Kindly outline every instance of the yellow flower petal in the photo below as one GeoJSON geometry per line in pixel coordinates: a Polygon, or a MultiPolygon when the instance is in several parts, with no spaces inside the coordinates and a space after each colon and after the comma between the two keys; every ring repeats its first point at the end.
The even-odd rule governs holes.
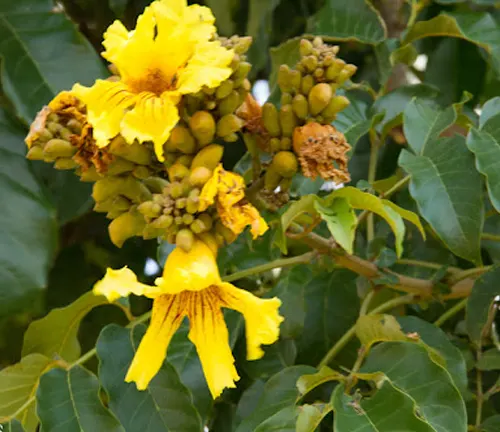
{"type": "Polygon", "coordinates": [[[157,278],[156,283],[162,291],[167,294],[175,294],[184,291],[200,291],[210,286],[220,283],[221,279],[216,262],[215,257],[208,246],[203,241],[196,240],[190,252],[185,252],[181,248],[177,247],[170,253],[165,264],[162,278],[157,278]]]}
{"type": "Polygon", "coordinates": [[[108,145],[109,141],[117,135],[120,131],[120,125],[127,109],[135,103],[137,96],[130,92],[125,84],[121,82],[113,82],[101,80],[97,80],[95,84],[91,88],[87,88],[78,84],[74,85],[72,92],[87,105],[88,113],[88,121],[94,127],[93,136],[98,147],[104,147],[108,145]]]}
{"type": "Polygon", "coordinates": [[[185,314],[182,306],[180,297],[177,295],[164,295],[156,298],[153,305],[153,309],[151,321],[146,333],[141,342],[127,373],[125,380],[127,382],[136,382],[136,386],[140,390],[146,389],[150,382],[158,372],[162,365],[167,353],[168,346],[172,337],[181,324],[185,314]]]}
{"type": "Polygon", "coordinates": [[[229,208],[244,198],[244,191],[245,185],[242,177],[234,173],[225,171],[220,164],[219,166],[217,166],[208,182],[204,186],[199,196],[200,202],[200,211],[204,211],[209,205],[213,204],[216,197],[219,204],[224,208],[229,208]]]}
{"type": "Polygon", "coordinates": [[[125,46],[129,39],[129,32],[125,27],[119,20],[115,20],[108,28],[104,34],[103,46],[107,49],[101,55],[112,63],[115,63],[118,59],[121,51],[125,46]]]}
{"type": "Polygon", "coordinates": [[[149,94],[141,94],[139,99],[134,108],[126,113],[121,124],[121,131],[122,135],[128,143],[133,143],[136,138],[139,142],[148,141],[153,141],[158,160],[162,162],[164,160],[163,153],[163,145],[170,135],[171,131],[180,118],[176,107],[169,99],[158,97],[151,93],[149,94]]]}
{"type": "Polygon", "coordinates": [[[113,301],[121,297],[125,297],[130,294],[141,295],[154,298],[162,293],[158,286],[151,286],[138,282],[137,277],[133,271],[126,267],[121,268],[123,269],[115,270],[108,268],[105,276],[103,279],[96,283],[93,289],[94,294],[105,296],[109,301],[113,301]]]}
{"type": "Polygon", "coordinates": [[[222,223],[236,234],[239,235],[249,224],[251,227],[252,238],[255,239],[265,233],[269,228],[265,220],[260,215],[257,209],[252,204],[246,203],[248,204],[238,205],[228,208],[218,208],[218,212],[221,218],[222,223]]]}
{"type": "Polygon", "coordinates": [[[218,397],[225,388],[234,388],[239,377],[234,366],[234,360],[229,343],[229,336],[218,298],[217,288],[208,288],[190,296],[187,306],[187,312],[190,322],[189,339],[195,344],[209,388],[213,398],[218,397]]]}
{"type": "Polygon", "coordinates": [[[264,353],[261,348],[261,344],[268,345],[277,341],[279,337],[279,327],[284,318],[279,315],[279,309],[281,302],[278,298],[266,299],[261,299],[246,291],[237,288],[231,284],[227,283],[218,284],[220,296],[224,306],[238,311],[242,313],[245,319],[247,346],[247,360],[255,360],[261,358],[264,353]]]}
{"type": "Polygon", "coordinates": [[[222,170],[222,165],[218,165],[213,172],[211,178],[205,183],[199,196],[199,211],[201,212],[206,210],[210,205],[214,204],[215,199],[218,193],[219,180],[220,174],[222,170]]]}

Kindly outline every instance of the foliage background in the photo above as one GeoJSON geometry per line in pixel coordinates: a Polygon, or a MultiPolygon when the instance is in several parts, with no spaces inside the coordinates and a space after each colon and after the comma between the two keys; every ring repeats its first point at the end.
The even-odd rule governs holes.
{"type": "MultiPolygon", "coordinates": [[[[128,328],[129,320],[150,310],[149,302],[135,297],[119,305],[103,305],[88,292],[108,267],[130,266],[146,282],[154,281],[170,245],[134,238],[117,250],[108,239],[106,218],[91,211],[90,185],[80,182],[72,173],[54,170],[50,165],[25,160],[24,136],[37,111],[61,90],[70,88],[74,82],[90,85],[96,78],[107,76],[106,65],[98,55],[103,31],[117,17],[131,29],[148,0],[64,0],[55,4],[48,0],[1,0],[0,9],[0,271],[0,415],[9,431],[27,431],[44,430],[197,431],[207,423],[211,431],[392,431],[396,426],[417,431],[435,431],[500,430],[499,344],[495,331],[488,333],[495,319],[493,301],[499,289],[500,187],[497,165],[500,158],[500,14],[498,2],[487,0],[464,1],[334,0],[205,0],[216,15],[220,35],[247,34],[255,37],[249,60],[253,63],[252,79],[270,79],[273,100],[280,100],[275,85],[277,66],[297,61],[298,35],[319,35],[341,46],[340,57],[359,67],[347,95],[352,104],[335,122],[355,148],[349,165],[353,186],[382,195],[391,190],[393,202],[422,216],[427,236],[425,242],[414,227],[407,226],[403,258],[397,260],[393,235],[383,219],[376,218],[373,240],[362,222],[357,232],[354,254],[376,266],[371,274],[347,261],[316,256],[308,263],[238,279],[238,286],[282,299],[285,320],[280,341],[267,349],[264,359],[247,363],[244,351],[243,322],[236,313],[226,316],[241,378],[238,387],[212,402],[193,346],[188,342],[186,325],[176,334],[161,374],[148,391],[140,393],[123,382],[123,376],[145,327],[140,323],[128,328]],[[399,283],[392,272],[429,281],[434,295],[425,299],[403,296],[390,287],[399,283]],[[374,311],[396,314],[396,321],[365,314],[374,311]],[[317,369],[333,346],[330,369],[317,369]],[[398,182],[405,176],[401,168],[412,177],[410,189],[398,182]],[[417,54],[429,59],[423,68],[415,65],[417,54]],[[419,332],[422,342],[406,337],[407,333],[419,332]],[[357,386],[360,392],[342,393],[357,386]]],[[[219,266],[225,276],[279,259],[279,226],[254,243],[243,235],[219,254],[219,266]]],[[[243,143],[226,146],[224,165],[244,172],[246,164],[243,143]]],[[[294,197],[320,193],[321,183],[299,178],[294,185],[294,197]]],[[[310,249],[303,241],[288,239],[288,257],[299,256],[310,249]]],[[[321,224],[316,232],[328,237],[326,225],[321,224]]]]}

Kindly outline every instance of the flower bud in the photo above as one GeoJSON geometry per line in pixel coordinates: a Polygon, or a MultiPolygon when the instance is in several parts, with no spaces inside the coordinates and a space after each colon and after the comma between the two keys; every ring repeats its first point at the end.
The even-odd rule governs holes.
{"type": "Polygon", "coordinates": [[[269,148],[271,153],[274,153],[280,150],[281,148],[281,142],[279,138],[273,137],[275,138],[271,138],[269,142],[269,148]]]}
{"type": "Polygon", "coordinates": [[[223,146],[216,144],[212,144],[203,148],[197,153],[192,162],[191,167],[191,171],[198,167],[205,167],[213,171],[217,166],[222,158],[223,152],[223,146]]]}
{"type": "Polygon", "coordinates": [[[240,118],[234,114],[227,114],[218,121],[217,126],[217,136],[224,138],[229,136],[237,132],[242,128],[244,124],[244,120],[240,118]]]}
{"type": "Polygon", "coordinates": [[[338,76],[337,81],[340,85],[346,81],[356,72],[357,68],[356,66],[351,64],[347,64],[341,71],[338,76]]]}
{"type": "Polygon", "coordinates": [[[69,157],[73,156],[76,152],[78,148],[75,147],[69,142],[65,140],[55,138],[50,140],[45,144],[44,148],[44,152],[52,157],[69,157]]]}
{"type": "Polygon", "coordinates": [[[196,186],[202,186],[211,178],[212,174],[212,170],[211,170],[204,166],[200,166],[191,170],[191,173],[189,177],[189,181],[191,185],[196,186]]]}
{"type": "Polygon", "coordinates": [[[207,245],[214,255],[215,256],[217,256],[218,249],[218,245],[214,235],[210,233],[206,232],[199,234],[196,236],[207,245]]]}
{"type": "Polygon", "coordinates": [[[215,94],[216,98],[220,100],[226,98],[233,91],[234,85],[233,81],[230,79],[227,80],[222,82],[218,88],[217,89],[215,94]]]}
{"type": "Polygon", "coordinates": [[[187,203],[187,199],[183,197],[176,199],[175,203],[175,207],[178,209],[183,209],[185,208],[187,203]]]}
{"type": "Polygon", "coordinates": [[[266,172],[265,175],[264,179],[265,189],[269,190],[270,191],[274,191],[279,184],[282,178],[273,168],[271,165],[266,172]]]}
{"type": "Polygon", "coordinates": [[[216,233],[222,236],[226,243],[231,243],[235,241],[237,237],[237,234],[236,234],[228,228],[224,226],[221,222],[217,222],[215,226],[216,233]]]}
{"type": "Polygon", "coordinates": [[[144,216],[148,218],[154,218],[159,217],[162,211],[162,207],[159,204],[152,201],[148,201],[141,203],[137,208],[137,210],[144,216]]]}
{"type": "Polygon", "coordinates": [[[284,92],[281,96],[280,103],[282,105],[291,104],[293,99],[293,97],[291,93],[284,92]]]}
{"type": "Polygon", "coordinates": [[[201,145],[206,145],[213,141],[216,129],[215,121],[213,117],[209,112],[205,111],[198,111],[189,119],[189,124],[192,132],[201,145]]]}
{"type": "Polygon", "coordinates": [[[148,167],[144,166],[137,166],[132,170],[132,175],[137,178],[142,180],[150,177],[152,173],[152,172],[148,167]]]}
{"type": "MultiPolygon", "coordinates": [[[[197,212],[198,212],[199,208],[199,199],[200,198],[196,197],[189,196],[186,201],[186,210],[189,214],[193,214],[197,212]]],[[[192,222],[184,222],[188,224],[192,222]]]]}
{"type": "Polygon", "coordinates": [[[335,95],[331,100],[327,107],[321,112],[321,115],[326,118],[331,118],[335,116],[339,112],[346,108],[350,103],[349,99],[344,96],[340,95],[335,95]]]}
{"type": "Polygon", "coordinates": [[[301,56],[304,57],[309,55],[312,53],[313,47],[312,43],[308,40],[306,39],[302,39],[300,42],[299,51],[301,56]]]}
{"type": "Polygon", "coordinates": [[[313,87],[315,82],[313,77],[310,75],[305,75],[302,80],[301,83],[301,88],[300,90],[302,94],[307,96],[313,87]]]}
{"type": "Polygon", "coordinates": [[[169,180],[172,182],[181,180],[186,177],[190,174],[190,170],[185,165],[178,163],[176,163],[169,168],[168,167],[167,173],[168,171],[169,180]]]}
{"type": "Polygon", "coordinates": [[[110,238],[113,244],[120,248],[128,238],[141,234],[145,226],[145,222],[143,216],[139,213],[130,211],[120,215],[110,223],[108,230],[110,238]]]}
{"type": "Polygon", "coordinates": [[[162,178],[158,177],[151,177],[144,179],[143,182],[148,188],[151,192],[156,193],[162,193],[165,187],[169,185],[168,181],[162,178]]]}
{"type": "Polygon", "coordinates": [[[288,92],[292,90],[293,86],[291,80],[291,71],[288,65],[281,65],[278,71],[278,76],[277,81],[280,88],[282,92],[288,92]]]}
{"type": "Polygon", "coordinates": [[[169,140],[169,149],[173,148],[185,154],[191,154],[195,152],[197,147],[196,142],[193,136],[190,132],[188,128],[181,126],[175,126],[171,132],[169,140]]]}
{"type": "Polygon", "coordinates": [[[298,168],[298,162],[296,156],[292,152],[288,151],[281,151],[274,155],[271,165],[272,169],[276,172],[281,176],[287,178],[291,177],[297,172],[298,168]]]}
{"type": "Polygon", "coordinates": [[[290,84],[293,90],[297,91],[299,90],[301,86],[302,74],[297,70],[291,70],[290,73],[290,84]]]}
{"type": "Polygon", "coordinates": [[[74,169],[79,166],[72,158],[59,158],[55,161],[54,166],[54,168],[61,170],[70,170],[74,169]]]}
{"type": "Polygon", "coordinates": [[[292,139],[289,137],[283,137],[280,141],[280,149],[283,150],[290,150],[292,147],[292,139]]]}
{"type": "Polygon", "coordinates": [[[219,108],[219,112],[221,116],[232,113],[237,109],[240,104],[240,96],[237,91],[233,90],[230,94],[220,101],[218,108],[219,108]]]}
{"type": "Polygon", "coordinates": [[[122,136],[118,134],[118,136],[112,139],[107,149],[112,154],[120,157],[131,162],[141,165],[150,165],[153,158],[153,154],[150,148],[149,149],[146,145],[142,145],[135,141],[133,144],[128,144],[122,136]]]}
{"type": "Polygon", "coordinates": [[[250,63],[246,62],[240,62],[237,69],[233,75],[236,80],[246,78],[251,69],[252,65],[250,63]]]}
{"type": "Polygon", "coordinates": [[[293,99],[292,104],[293,111],[298,118],[301,119],[306,119],[308,115],[308,108],[309,110],[308,102],[305,96],[301,94],[297,94],[293,99]]]}
{"type": "Polygon", "coordinates": [[[77,120],[73,118],[71,119],[70,119],[66,125],[67,128],[71,130],[74,134],[80,135],[82,131],[82,124],[77,120]]]}
{"type": "Polygon", "coordinates": [[[285,105],[281,107],[279,114],[281,128],[283,136],[291,137],[294,129],[297,125],[297,119],[294,113],[291,105],[285,105]]]}
{"type": "Polygon", "coordinates": [[[346,65],[345,61],[342,61],[344,60],[336,58],[333,62],[328,68],[326,71],[326,79],[329,81],[335,81],[339,75],[340,73],[346,65]]]}
{"type": "Polygon", "coordinates": [[[303,58],[301,62],[307,70],[308,72],[312,72],[315,71],[318,66],[318,59],[317,57],[313,55],[309,55],[309,56],[303,58]]]}
{"type": "Polygon", "coordinates": [[[135,164],[120,157],[116,157],[107,167],[106,175],[111,176],[119,175],[120,174],[127,173],[131,171],[135,168],[135,164]]]}
{"type": "Polygon", "coordinates": [[[193,215],[189,213],[184,213],[182,216],[182,220],[185,225],[191,225],[189,224],[193,223],[194,219],[193,215]]]}
{"type": "Polygon", "coordinates": [[[44,152],[41,146],[32,146],[29,150],[26,155],[26,158],[30,160],[44,160],[44,152]]]}
{"type": "Polygon", "coordinates": [[[194,236],[192,231],[188,229],[180,229],[176,236],[175,243],[175,244],[186,252],[189,252],[193,246],[194,242],[194,236]]]}
{"type": "Polygon", "coordinates": [[[159,229],[163,230],[169,228],[173,223],[173,217],[170,215],[162,215],[150,223],[150,226],[155,229],[159,229]]]}
{"type": "Polygon", "coordinates": [[[267,132],[273,137],[277,137],[281,135],[281,129],[279,121],[279,117],[277,109],[275,105],[268,102],[263,105],[262,110],[262,121],[267,132]]]}
{"type": "Polygon", "coordinates": [[[309,106],[312,115],[316,115],[320,113],[329,104],[333,94],[331,88],[328,84],[324,83],[320,83],[315,85],[311,90],[308,96],[309,106]]]}
{"type": "Polygon", "coordinates": [[[192,155],[181,155],[176,159],[175,163],[177,163],[185,166],[188,167],[190,166],[194,158],[194,156],[192,155]]]}

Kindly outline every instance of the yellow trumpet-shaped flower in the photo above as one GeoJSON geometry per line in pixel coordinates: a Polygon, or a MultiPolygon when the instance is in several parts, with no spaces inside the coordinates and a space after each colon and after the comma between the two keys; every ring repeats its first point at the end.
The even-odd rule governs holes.
{"type": "Polygon", "coordinates": [[[103,44],[106,50],[101,55],[116,66],[120,76],[119,81],[98,80],[89,88],[76,84],[72,90],[88,107],[88,122],[93,126],[94,137],[99,148],[106,146],[112,138],[120,133],[131,144],[134,140],[153,142],[159,160],[163,161],[163,145],[179,118],[177,105],[182,95],[198,92],[204,86],[211,88],[217,86],[231,75],[232,71],[229,67],[234,55],[233,51],[223,48],[219,41],[212,40],[215,35],[214,16],[208,8],[197,5],[187,6],[187,0],[157,0],[150,5],[138,19],[135,30],[129,32],[120,21],[116,21],[105,31],[103,44]]]}
{"type": "Polygon", "coordinates": [[[242,313],[246,322],[247,357],[250,361],[263,357],[261,346],[274,343],[279,338],[279,326],[283,319],[278,312],[281,303],[278,298],[260,299],[249,293],[221,280],[213,253],[206,244],[198,240],[189,253],[177,247],[167,259],[162,277],[157,279],[154,286],[139,283],[134,273],[126,267],[119,270],[108,269],[104,278],[94,286],[94,292],[105,296],[111,301],[131,293],[154,298],[152,317],[148,330],[141,342],[126,376],[126,382],[136,382],[137,389],[144,390],[159,370],[166,356],[168,346],[173,335],[186,315],[190,323],[189,339],[195,344],[211,394],[215,398],[220,395],[224,388],[235,387],[235,383],[239,378],[234,365],[234,360],[228,341],[228,331],[220,308],[230,308],[242,313]]]}
{"type": "Polygon", "coordinates": [[[237,235],[241,233],[247,225],[251,225],[251,232],[254,239],[267,231],[268,226],[255,207],[246,201],[244,192],[245,186],[243,178],[237,174],[225,171],[220,164],[214,171],[212,176],[204,186],[199,196],[200,202],[200,211],[204,210],[215,203],[218,213],[223,224],[237,235]]]}

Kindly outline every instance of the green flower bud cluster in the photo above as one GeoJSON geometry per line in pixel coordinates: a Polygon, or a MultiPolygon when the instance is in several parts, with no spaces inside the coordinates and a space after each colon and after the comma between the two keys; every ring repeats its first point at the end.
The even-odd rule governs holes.
{"type": "MultiPolygon", "coordinates": [[[[250,47],[252,39],[249,37],[243,37],[233,36],[230,38],[218,38],[223,46],[234,51],[234,57],[230,66],[233,71],[230,77],[215,88],[205,88],[193,95],[185,96],[184,113],[184,117],[191,118],[199,112],[203,112],[211,115],[213,123],[215,124],[214,131],[215,136],[227,142],[235,142],[238,138],[237,132],[239,132],[243,126],[244,122],[238,117],[234,115],[236,111],[245,100],[251,88],[251,85],[247,77],[252,65],[246,61],[246,53],[250,47]]],[[[203,145],[211,142],[214,136],[210,139],[206,136],[200,140],[200,144],[203,145]]]]}

